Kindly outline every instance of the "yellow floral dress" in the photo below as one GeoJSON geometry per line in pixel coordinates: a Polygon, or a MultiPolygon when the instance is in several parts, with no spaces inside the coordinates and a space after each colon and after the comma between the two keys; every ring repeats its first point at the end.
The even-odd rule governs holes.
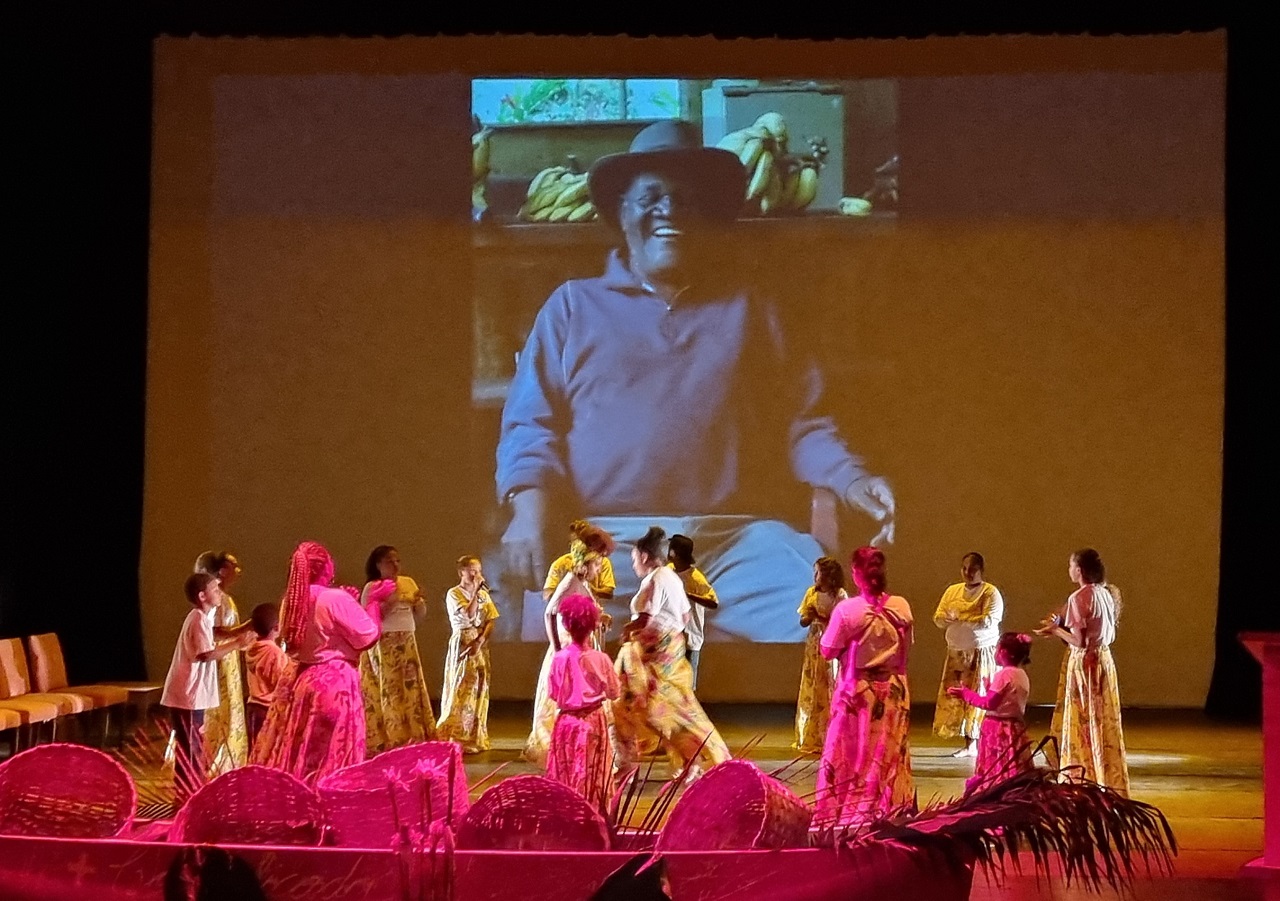
{"type": "Polygon", "coordinates": [[[1125,796],[1129,794],[1129,779],[1116,671],[1110,647],[1115,637],[1119,609],[1108,587],[1100,584],[1084,585],[1069,598],[1063,624],[1071,632],[1082,636],[1085,647],[1069,646],[1063,663],[1051,732],[1057,743],[1058,766],[1067,771],[1067,778],[1078,777],[1102,784],[1125,796]]]}
{"type": "MultiPolygon", "coordinates": [[[[237,650],[221,658],[218,663],[219,706],[206,711],[204,723],[204,739],[210,779],[245,765],[248,759],[249,747],[244,704],[244,685],[241,662],[242,651],[237,650]]],[[[218,613],[217,625],[230,629],[240,624],[238,609],[233,598],[228,594],[224,594],[224,602],[218,613]]]]}
{"type": "Polygon", "coordinates": [[[839,589],[836,595],[820,592],[812,585],[807,591],[796,613],[811,620],[804,648],[796,716],[794,750],[817,753],[822,751],[829,722],[831,701],[836,677],[836,661],[823,658],[820,648],[822,636],[835,606],[848,597],[844,589],[839,589]]]}
{"type": "MultiPolygon", "coordinates": [[[[410,614],[407,628],[387,628],[396,624],[391,613],[384,613],[383,630],[378,642],[361,655],[359,669],[366,719],[366,743],[369,756],[414,742],[436,739],[436,725],[410,614]]],[[[405,607],[412,608],[414,599],[420,592],[414,580],[406,576],[397,576],[394,600],[384,604],[384,609],[399,605],[402,613],[405,607]]],[[[366,585],[361,597],[364,606],[370,585],[366,585]]]]}
{"type": "Polygon", "coordinates": [[[471,601],[460,586],[455,586],[446,595],[446,606],[452,631],[446,655],[440,719],[437,727],[438,739],[458,742],[466,754],[489,750],[491,746],[487,725],[490,691],[490,652],[487,644],[477,653],[461,658],[463,648],[476,639],[485,624],[500,616],[486,589],[479,589],[475,611],[470,611],[471,601]]]}
{"type": "Polygon", "coordinates": [[[991,679],[997,669],[994,653],[1003,616],[1003,599],[996,586],[984,582],[974,595],[968,591],[963,581],[947,587],[934,615],[934,624],[947,632],[947,652],[935,704],[933,733],[941,737],[961,737],[975,741],[980,734],[985,711],[947,693],[950,687],[963,686],[980,695],[986,693],[991,679]]]}
{"type": "Polygon", "coordinates": [[[732,758],[730,751],[695,696],[692,684],[692,669],[687,658],[684,631],[660,626],[658,611],[671,605],[671,594],[684,591],[678,576],[668,567],[659,567],[645,577],[631,604],[632,614],[649,613],[652,618],[647,626],[621,645],[615,663],[621,689],[620,697],[611,704],[614,722],[615,764],[619,771],[639,763],[639,758],[655,737],[664,746],[673,765],[689,765],[691,779],[706,769],[732,758]]]}

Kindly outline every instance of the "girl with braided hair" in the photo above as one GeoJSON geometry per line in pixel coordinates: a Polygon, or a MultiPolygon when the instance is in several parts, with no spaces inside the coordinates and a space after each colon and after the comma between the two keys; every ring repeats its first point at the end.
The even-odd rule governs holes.
{"type": "Polygon", "coordinates": [[[598,812],[605,816],[613,793],[613,758],[607,712],[609,702],[619,696],[620,686],[610,658],[603,652],[590,646],[600,621],[600,608],[589,595],[574,594],[563,598],[559,605],[559,618],[573,641],[554,654],[548,682],[548,694],[558,710],[549,743],[547,776],[568,786],[587,799],[598,812]]]}
{"type": "Polygon", "coordinates": [[[282,637],[288,652],[297,662],[296,676],[289,685],[279,685],[265,724],[253,748],[253,762],[284,770],[312,785],[325,775],[366,759],[365,716],[358,669],[359,654],[378,641],[381,630],[381,601],[396,589],[394,580],[385,580],[369,590],[369,610],[362,608],[351,590],[333,587],[334,564],[326,548],[310,540],[299,545],[291,557],[288,583],[281,603],[282,637]]]}

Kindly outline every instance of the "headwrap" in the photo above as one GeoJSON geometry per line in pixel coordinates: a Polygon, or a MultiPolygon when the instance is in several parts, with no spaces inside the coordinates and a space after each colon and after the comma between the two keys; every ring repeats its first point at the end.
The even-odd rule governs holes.
{"type": "Polygon", "coordinates": [[[570,555],[572,563],[575,570],[589,563],[593,560],[598,558],[599,554],[595,551],[589,548],[583,541],[575,539],[571,544],[570,549],[570,555]]]}
{"type": "Polygon", "coordinates": [[[332,581],[334,570],[332,559],[327,550],[317,542],[307,541],[298,545],[291,558],[287,585],[281,600],[281,636],[286,646],[292,649],[300,643],[314,615],[314,602],[310,589],[313,584],[327,585],[332,581]]]}

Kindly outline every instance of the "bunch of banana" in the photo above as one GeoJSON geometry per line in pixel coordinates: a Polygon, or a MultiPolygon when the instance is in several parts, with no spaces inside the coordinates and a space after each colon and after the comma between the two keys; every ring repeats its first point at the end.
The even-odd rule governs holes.
{"type": "Polygon", "coordinates": [[[588,196],[587,177],[586,173],[576,173],[564,166],[553,166],[540,171],[532,180],[527,191],[526,200],[519,210],[518,217],[527,222],[584,222],[595,218],[596,210],[588,196]]]}
{"type": "Polygon", "coordinates": [[[716,146],[736,154],[749,173],[745,199],[748,209],[756,210],[762,215],[803,210],[816,198],[819,162],[787,154],[789,131],[783,116],[776,112],[767,112],[759,117],[751,126],[725,135],[716,146]]]}
{"type": "Polygon", "coordinates": [[[483,127],[472,135],[472,206],[474,211],[482,211],[487,209],[486,186],[488,176],[490,172],[490,145],[492,129],[483,127]]]}

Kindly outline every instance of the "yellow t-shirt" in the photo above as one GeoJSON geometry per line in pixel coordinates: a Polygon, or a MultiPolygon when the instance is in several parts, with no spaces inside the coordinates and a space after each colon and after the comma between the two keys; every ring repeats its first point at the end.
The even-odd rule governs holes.
{"type": "MultiPolygon", "coordinates": [[[[597,577],[588,583],[596,596],[606,595],[611,596],[615,591],[616,585],[612,566],[608,557],[601,557],[602,563],[597,577]]],[[[572,554],[565,553],[551,564],[542,591],[547,592],[554,591],[566,575],[573,571],[572,554]]]]}

